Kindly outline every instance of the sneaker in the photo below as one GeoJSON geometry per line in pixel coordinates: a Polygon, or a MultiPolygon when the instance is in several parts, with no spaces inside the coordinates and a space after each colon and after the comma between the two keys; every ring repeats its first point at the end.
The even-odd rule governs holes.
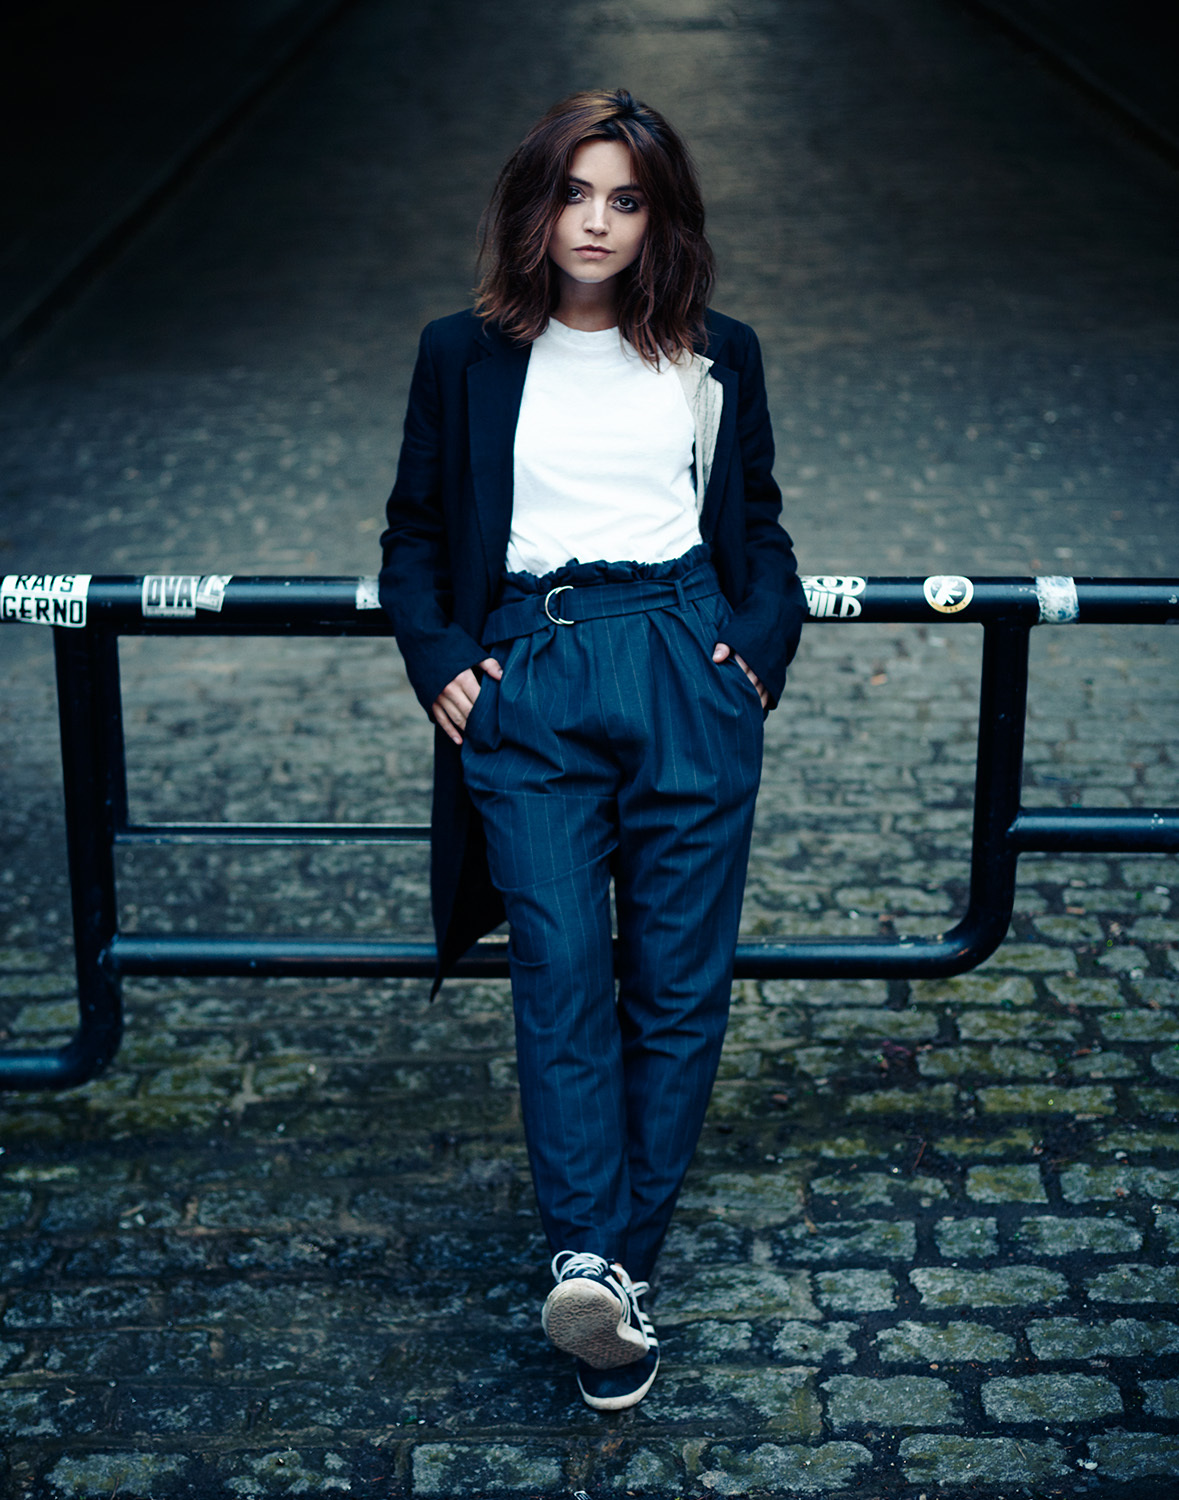
{"type": "Polygon", "coordinates": [[[598,1370],[579,1359],[577,1363],[577,1377],[579,1389],[586,1404],[595,1410],[608,1411],[622,1410],[638,1404],[652,1387],[659,1365],[659,1349],[656,1342],[640,1359],[614,1369],[598,1370]]]}
{"type": "Polygon", "coordinates": [[[549,1339],[559,1348],[574,1355],[594,1370],[614,1369],[641,1360],[651,1347],[647,1331],[651,1326],[638,1307],[635,1290],[625,1271],[593,1253],[562,1251],[553,1256],[552,1271],[557,1283],[547,1298],[542,1311],[542,1326],[549,1339]]]}

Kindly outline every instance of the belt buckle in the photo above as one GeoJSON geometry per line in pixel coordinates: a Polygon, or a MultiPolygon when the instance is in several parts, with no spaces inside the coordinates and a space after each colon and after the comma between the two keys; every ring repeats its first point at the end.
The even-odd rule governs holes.
{"type": "MultiPolygon", "coordinates": [[[[550,604],[558,594],[568,591],[572,591],[573,586],[568,585],[554,587],[547,593],[543,602],[544,612],[551,622],[558,625],[574,625],[574,621],[564,618],[560,613],[553,615],[550,604]]],[[[557,605],[559,612],[561,606],[557,605]]]]}

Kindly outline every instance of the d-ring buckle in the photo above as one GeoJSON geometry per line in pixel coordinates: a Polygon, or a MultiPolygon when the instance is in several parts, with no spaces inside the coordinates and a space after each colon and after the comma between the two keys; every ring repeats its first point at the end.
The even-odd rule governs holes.
{"type": "Polygon", "coordinates": [[[572,590],[573,586],[565,585],[552,588],[546,595],[543,604],[545,615],[554,623],[560,625],[571,625],[576,622],[565,618],[561,614],[554,615],[550,609],[550,603],[556,595],[572,590]]]}

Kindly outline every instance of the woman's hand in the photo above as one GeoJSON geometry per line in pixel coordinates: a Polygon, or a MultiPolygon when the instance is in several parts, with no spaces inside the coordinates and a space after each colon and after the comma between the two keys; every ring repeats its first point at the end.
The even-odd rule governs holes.
{"type": "MultiPolygon", "coordinates": [[[[469,715],[480,692],[480,682],[473,669],[466,669],[448,684],[435,700],[431,708],[431,714],[438,725],[457,746],[463,743],[461,730],[465,728],[469,715]]],[[[494,658],[488,657],[477,663],[478,669],[498,681],[502,678],[502,668],[494,658]]]]}
{"type": "Polygon", "coordinates": [[[769,707],[769,694],[757,676],[740,655],[731,651],[730,647],[723,643],[717,643],[712,654],[712,658],[715,663],[722,663],[731,657],[745,674],[756,689],[764,711],[769,707]]]}

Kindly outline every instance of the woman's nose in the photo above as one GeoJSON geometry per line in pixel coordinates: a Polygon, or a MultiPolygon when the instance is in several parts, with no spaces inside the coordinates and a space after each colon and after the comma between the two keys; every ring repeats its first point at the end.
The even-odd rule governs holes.
{"type": "Polygon", "coordinates": [[[604,205],[591,200],[587,204],[585,227],[588,232],[602,233],[606,230],[604,205]]]}

